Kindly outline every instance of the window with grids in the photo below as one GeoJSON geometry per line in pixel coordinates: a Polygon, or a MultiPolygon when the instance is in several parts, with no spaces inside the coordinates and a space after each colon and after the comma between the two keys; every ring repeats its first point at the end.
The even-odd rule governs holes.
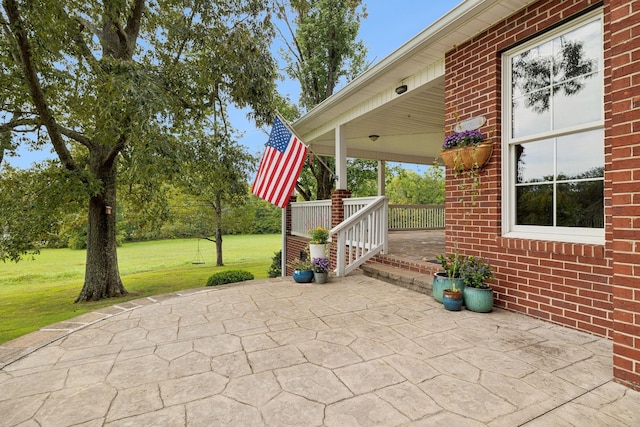
{"type": "Polygon", "coordinates": [[[503,220],[505,234],[513,233],[561,240],[597,242],[604,238],[604,200],[603,61],[602,19],[599,13],[581,19],[505,54],[503,58],[504,87],[503,96],[504,125],[503,138],[507,169],[503,175],[505,190],[503,220]]]}

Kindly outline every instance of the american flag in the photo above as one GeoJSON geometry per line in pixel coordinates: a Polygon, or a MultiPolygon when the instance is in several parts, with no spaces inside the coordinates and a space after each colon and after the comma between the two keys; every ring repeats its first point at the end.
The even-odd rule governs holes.
{"type": "Polygon", "coordinates": [[[283,209],[287,204],[296,182],[299,176],[306,157],[307,147],[295,134],[286,127],[280,118],[276,116],[272,130],[252,188],[252,193],[261,198],[283,209]]]}

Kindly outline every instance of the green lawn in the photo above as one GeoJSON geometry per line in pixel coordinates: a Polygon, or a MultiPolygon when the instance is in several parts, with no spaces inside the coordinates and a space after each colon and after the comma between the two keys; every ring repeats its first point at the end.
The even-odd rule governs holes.
{"type": "Polygon", "coordinates": [[[224,267],[215,267],[215,243],[200,239],[199,247],[206,264],[192,264],[197,260],[198,248],[198,239],[185,239],[132,243],[128,243],[117,249],[120,271],[125,288],[132,294],[124,298],[77,304],[73,303],[82,288],[85,264],[85,252],[66,249],[53,249],[45,250],[33,259],[29,258],[17,263],[0,263],[0,344],[53,323],[68,319],[95,309],[146,296],[168,293],[179,290],[205,286],[207,278],[217,272],[230,269],[239,269],[250,271],[257,278],[266,278],[274,253],[281,248],[281,235],[245,235],[239,236],[225,236],[223,242],[224,267]]]}

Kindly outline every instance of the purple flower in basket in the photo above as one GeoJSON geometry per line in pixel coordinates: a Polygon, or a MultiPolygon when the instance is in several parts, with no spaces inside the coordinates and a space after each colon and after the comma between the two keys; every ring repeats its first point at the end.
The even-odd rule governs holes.
{"type": "Polygon", "coordinates": [[[446,137],[442,146],[443,149],[449,149],[457,147],[476,145],[483,141],[485,138],[483,134],[478,130],[468,130],[460,132],[456,132],[446,137]]]}
{"type": "Polygon", "coordinates": [[[328,272],[329,268],[329,259],[325,257],[321,257],[319,258],[313,258],[311,262],[313,270],[314,271],[318,273],[321,273],[328,272]]]}

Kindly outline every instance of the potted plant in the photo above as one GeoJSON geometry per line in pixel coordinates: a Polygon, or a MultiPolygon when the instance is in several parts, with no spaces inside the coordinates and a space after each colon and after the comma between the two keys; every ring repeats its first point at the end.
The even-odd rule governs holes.
{"type": "Polygon", "coordinates": [[[309,230],[310,237],[309,248],[311,259],[316,258],[320,258],[325,257],[326,253],[326,244],[328,243],[329,235],[329,230],[326,229],[320,226],[309,230]]]}
{"type": "Polygon", "coordinates": [[[327,282],[328,277],[329,263],[329,259],[325,257],[319,257],[317,258],[312,258],[311,264],[312,266],[314,279],[315,283],[319,284],[323,284],[327,282]]]}
{"type": "Polygon", "coordinates": [[[441,156],[445,165],[455,171],[462,171],[480,168],[486,164],[492,154],[493,146],[491,142],[486,140],[485,136],[478,129],[474,129],[451,133],[446,137],[442,146],[441,156]]]}
{"type": "Polygon", "coordinates": [[[297,258],[288,265],[294,269],[293,274],[293,278],[295,282],[300,283],[310,283],[313,279],[313,271],[311,263],[307,258],[302,259],[297,258]]]}
{"type": "Polygon", "coordinates": [[[453,311],[460,311],[463,303],[463,294],[461,290],[456,286],[456,282],[452,282],[452,287],[449,289],[443,289],[443,304],[446,310],[453,311]]]}
{"type": "Polygon", "coordinates": [[[463,295],[466,308],[471,311],[484,313],[492,311],[494,298],[493,289],[486,282],[494,277],[491,268],[489,261],[481,257],[472,256],[468,256],[465,262],[460,269],[460,276],[464,283],[463,295]]]}
{"type": "Polygon", "coordinates": [[[443,290],[454,288],[462,289],[463,285],[463,281],[460,277],[460,269],[466,258],[462,255],[455,252],[447,256],[441,255],[436,256],[436,258],[440,263],[444,271],[442,272],[435,273],[432,288],[434,299],[442,304],[443,301],[443,290]]]}

